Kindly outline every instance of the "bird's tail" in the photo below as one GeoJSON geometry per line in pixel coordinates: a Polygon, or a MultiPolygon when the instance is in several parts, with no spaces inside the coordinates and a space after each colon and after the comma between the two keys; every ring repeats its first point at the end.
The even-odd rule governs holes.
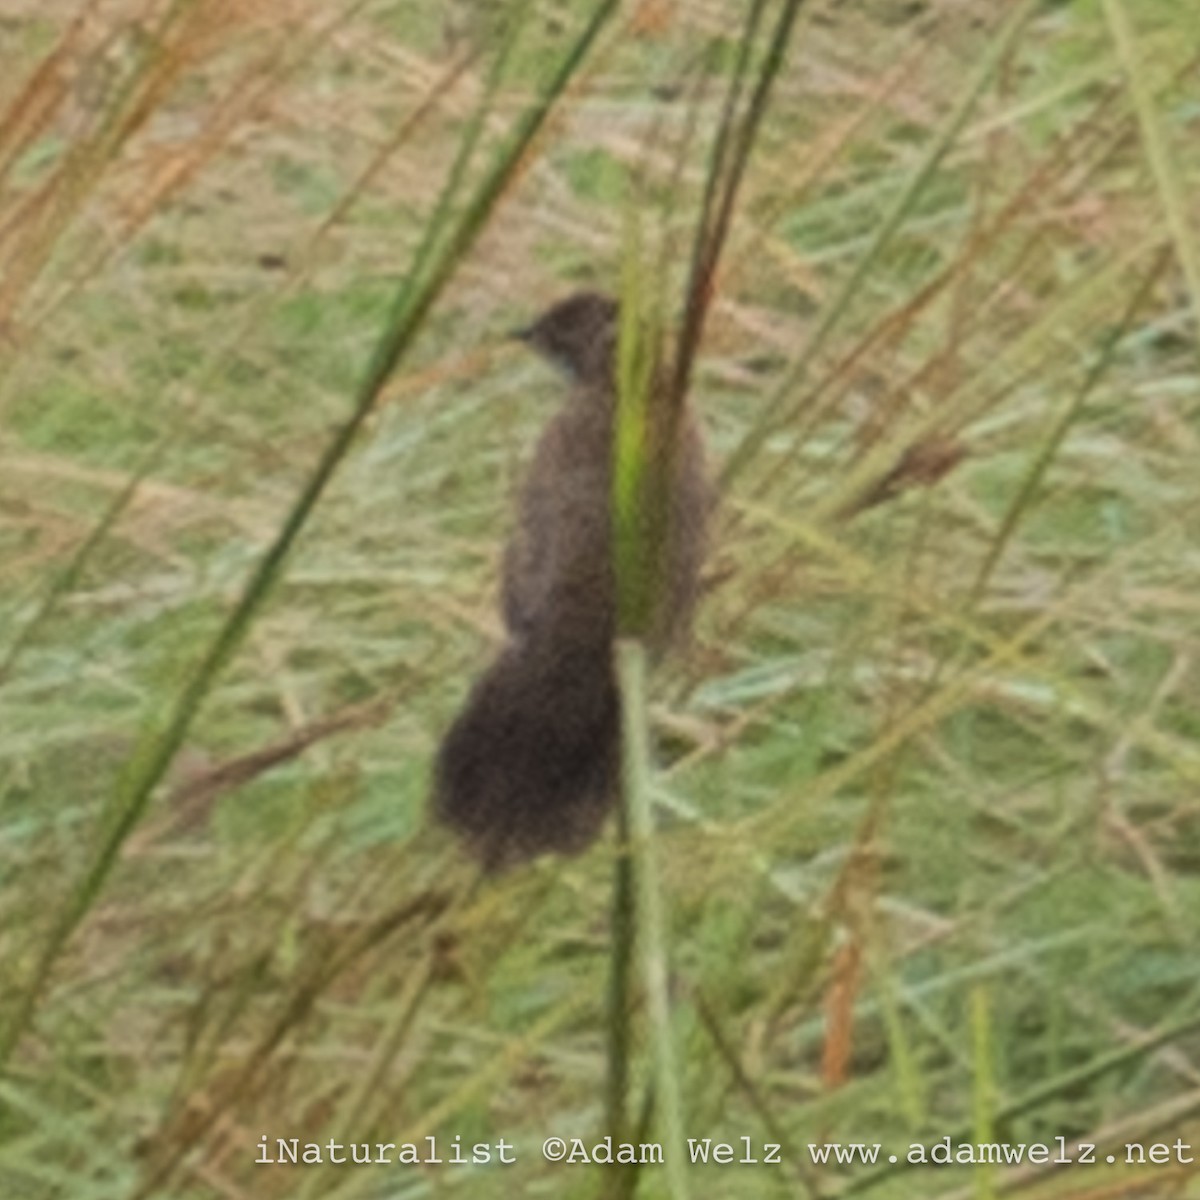
{"type": "Polygon", "coordinates": [[[582,652],[575,646],[566,654],[544,642],[511,642],[474,687],[466,703],[444,739],[436,761],[433,803],[436,817],[456,831],[487,870],[499,870],[548,852],[571,853],[584,849],[596,837],[616,797],[619,780],[620,706],[608,642],[582,652]]]}

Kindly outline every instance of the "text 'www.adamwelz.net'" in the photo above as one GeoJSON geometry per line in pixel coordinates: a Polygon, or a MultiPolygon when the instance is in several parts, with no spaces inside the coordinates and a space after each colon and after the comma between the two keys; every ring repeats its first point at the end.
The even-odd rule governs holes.
{"type": "MultiPolygon", "coordinates": [[[[1183,1164],[1195,1163],[1191,1146],[1180,1139],[1170,1143],[1128,1144],[1098,1154],[1096,1144],[1069,1141],[1061,1136],[1044,1143],[983,1143],[955,1142],[948,1136],[931,1143],[912,1143],[898,1152],[887,1152],[881,1143],[806,1143],[807,1157],[813,1165],[847,1166],[905,1162],[910,1165],[1006,1165],[1183,1164]]],[[[385,1143],[302,1142],[297,1139],[261,1137],[255,1162],[261,1165],[444,1165],[448,1167],[511,1164],[538,1153],[502,1138],[494,1142],[467,1143],[457,1136],[446,1140],[430,1136],[415,1142],[385,1143]]],[[[594,1140],[553,1136],[545,1138],[539,1146],[541,1160],[569,1164],[654,1164],[666,1161],[662,1142],[617,1142],[609,1136],[594,1140]]],[[[705,1138],[687,1138],[685,1152],[691,1164],[772,1166],[782,1164],[783,1146],[743,1136],[727,1141],[705,1138]]]]}

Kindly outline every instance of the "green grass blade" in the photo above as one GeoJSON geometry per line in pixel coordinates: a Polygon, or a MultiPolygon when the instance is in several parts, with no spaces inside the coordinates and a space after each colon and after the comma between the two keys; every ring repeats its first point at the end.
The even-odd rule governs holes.
{"type": "Polygon", "coordinates": [[[785,409],[787,398],[799,387],[824,344],[851,305],[878,259],[899,229],[953,145],[987,85],[1007,55],[1030,15],[1038,7],[1038,0],[1024,0],[1014,8],[986,53],[960,100],[871,239],[869,245],[833,299],[827,304],[813,333],[795,365],[764,406],[759,416],[725,463],[720,480],[722,490],[728,488],[776,430],[795,418],[794,407],[785,409]]]}
{"type": "MultiPolygon", "coordinates": [[[[989,1008],[989,995],[985,985],[979,983],[970,992],[970,1004],[974,1075],[974,1108],[972,1134],[975,1144],[987,1144],[993,1141],[995,1129],[994,1117],[996,1086],[994,1075],[992,1025],[989,1008]]],[[[994,1167],[984,1165],[977,1169],[975,1177],[975,1195],[978,1200],[995,1200],[994,1167]]]]}
{"type": "Polygon", "coordinates": [[[980,600],[995,569],[1026,511],[1033,501],[1045,476],[1089,398],[1110,369],[1123,340],[1161,275],[1167,260],[1164,252],[1146,274],[1117,323],[1106,336],[1092,367],[1078,389],[1056,417],[1007,509],[970,591],[962,616],[968,617],[980,600]]]}
{"type": "Polygon", "coordinates": [[[1146,154],[1154,176],[1169,229],[1188,289],[1198,350],[1200,348],[1200,243],[1190,225],[1185,187],[1162,125],[1145,64],[1125,0],[1103,0],[1103,7],[1135,108],[1146,154]]]}
{"type": "Polygon", "coordinates": [[[622,773],[636,883],[640,956],[651,1030],[656,1100],[663,1128],[669,1194],[673,1200],[684,1200],[688,1194],[685,1167],[686,1157],[680,1077],[676,1061],[672,1027],[665,911],[655,852],[648,717],[646,702],[646,651],[636,639],[621,639],[617,646],[617,664],[622,704],[622,773]]]}
{"type": "MultiPolygon", "coordinates": [[[[0,1070],[6,1063],[32,1016],[39,995],[67,941],[94,902],[116,862],[123,843],[138,822],[210,690],[244,638],[269,591],[278,578],[290,550],[371,411],[387,379],[415,337],[422,320],[480,232],[535,135],[617,5],[615,0],[600,4],[538,99],[529,107],[438,250],[427,252],[430,265],[423,279],[407,278],[356,394],[351,415],[335,432],[270,547],[261,559],[238,602],[176,698],[163,724],[144,734],[121,779],[113,808],[115,817],[85,873],[57,913],[28,982],[23,986],[0,1040],[0,1070]]],[[[435,234],[442,223],[433,221],[435,234]]]]}
{"type": "Polygon", "coordinates": [[[757,4],[747,21],[743,39],[743,50],[713,154],[702,217],[697,233],[687,294],[687,303],[671,389],[672,406],[679,411],[688,390],[692,366],[702,336],[704,321],[712,292],[712,280],[731,225],[735,202],[763,119],[768,110],[772,89],[784,61],[804,0],[786,0],[771,34],[765,59],[761,67],[745,115],[730,148],[729,137],[734,105],[742,85],[742,77],[761,12],[757,4]],[[711,212],[717,191],[720,195],[715,213],[711,212]],[[726,171],[726,161],[731,152],[732,158],[726,171]]]}

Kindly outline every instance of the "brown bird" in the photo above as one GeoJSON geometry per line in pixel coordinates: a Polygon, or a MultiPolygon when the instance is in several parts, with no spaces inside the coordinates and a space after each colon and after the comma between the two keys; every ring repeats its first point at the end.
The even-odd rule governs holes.
{"type": "MultiPolygon", "coordinates": [[[[620,704],[612,660],[617,608],[611,545],[611,466],[616,389],[614,379],[618,308],[610,297],[582,291],[558,303],[516,336],[559,368],[571,383],[569,398],[541,435],[521,496],[517,521],[503,559],[502,610],[509,640],[477,684],[441,744],[435,768],[433,806],[436,817],[456,831],[486,870],[499,870],[548,852],[577,853],[594,841],[619,791],[620,704]]],[[[685,408],[669,464],[669,496],[661,552],[660,597],[647,635],[651,649],[660,653],[690,629],[711,499],[698,426],[685,408]]]]}

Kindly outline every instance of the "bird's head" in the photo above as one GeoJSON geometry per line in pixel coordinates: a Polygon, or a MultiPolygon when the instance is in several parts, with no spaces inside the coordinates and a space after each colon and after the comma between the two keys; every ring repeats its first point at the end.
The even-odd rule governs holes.
{"type": "Polygon", "coordinates": [[[581,291],[572,294],[549,308],[530,325],[515,331],[513,336],[540,354],[574,380],[583,383],[606,383],[612,380],[618,328],[618,305],[611,297],[592,291],[581,291]]]}

